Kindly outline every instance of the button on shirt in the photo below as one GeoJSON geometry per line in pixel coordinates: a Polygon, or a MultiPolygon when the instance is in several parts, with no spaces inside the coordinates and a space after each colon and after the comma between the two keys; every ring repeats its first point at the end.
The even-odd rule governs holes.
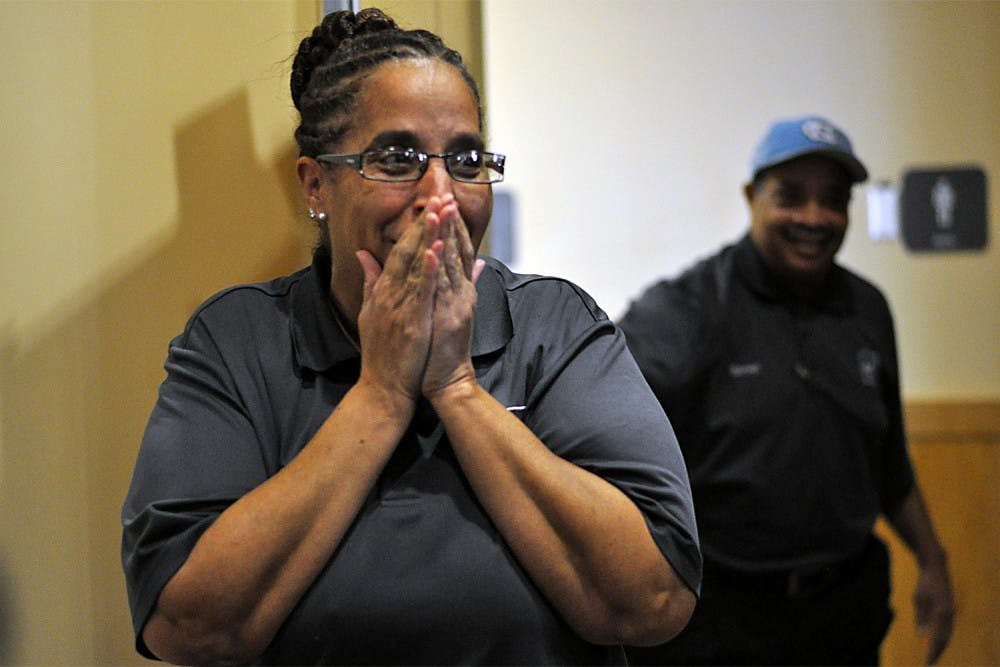
{"type": "MultiPolygon", "coordinates": [[[[321,251],[311,267],[274,281],[225,290],[202,305],[170,347],[165,380],[145,434],[123,512],[123,558],[138,648],[149,655],[139,636],[161,589],[186,559],[201,534],[226,507],[276,473],[306,445],[359,376],[359,354],[337,324],[328,291],[329,262],[321,251]]],[[[295,607],[260,661],[269,664],[610,664],[625,659],[621,647],[593,646],[575,635],[531,581],[474,495],[429,404],[423,403],[336,553],[295,607]]],[[[558,455],[606,479],[628,495],[642,511],[653,538],[683,580],[697,592],[701,565],[687,474],[672,429],[625,346],[624,337],[584,292],[560,279],[515,275],[491,259],[477,283],[478,297],[472,351],[478,381],[558,455]]]]}
{"type": "Polygon", "coordinates": [[[689,468],[704,558],[738,570],[761,572],[832,563],[861,551],[880,511],[892,511],[909,491],[914,477],[905,447],[893,326],[887,303],[876,287],[837,265],[820,297],[807,303],[793,298],[770,274],[747,235],[742,240],[699,262],[676,279],[657,282],[632,303],[620,323],[634,355],[672,422],[689,468]]]}

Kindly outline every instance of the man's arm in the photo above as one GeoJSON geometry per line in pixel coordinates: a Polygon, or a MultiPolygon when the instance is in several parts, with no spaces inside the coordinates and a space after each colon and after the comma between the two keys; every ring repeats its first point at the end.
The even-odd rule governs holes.
{"type": "Polygon", "coordinates": [[[887,517],[893,528],[915,555],[919,569],[919,576],[914,596],[914,601],[918,631],[930,633],[931,640],[927,657],[927,664],[935,664],[946,647],[951,637],[954,615],[954,604],[947,563],[947,556],[936,535],[918,484],[915,480],[910,490],[896,511],[887,517]]]}

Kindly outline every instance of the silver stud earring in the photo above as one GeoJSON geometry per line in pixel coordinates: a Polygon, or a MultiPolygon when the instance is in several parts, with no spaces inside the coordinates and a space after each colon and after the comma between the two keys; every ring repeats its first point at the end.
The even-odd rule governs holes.
{"type": "Polygon", "coordinates": [[[327,215],[323,212],[317,213],[314,209],[310,208],[308,210],[310,219],[321,223],[325,223],[327,219],[327,215]]]}

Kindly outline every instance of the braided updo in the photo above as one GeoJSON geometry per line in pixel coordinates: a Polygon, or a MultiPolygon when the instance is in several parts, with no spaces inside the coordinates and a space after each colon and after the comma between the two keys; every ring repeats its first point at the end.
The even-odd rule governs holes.
{"type": "Polygon", "coordinates": [[[390,60],[436,58],[457,68],[472,91],[482,124],[481,101],[477,85],[467,70],[459,53],[447,47],[437,35],[425,30],[403,30],[386,14],[375,8],[367,8],[358,12],[340,11],[328,14],[307,39],[303,39],[294,59],[290,83],[292,100],[300,114],[301,122],[295,133],[301,156],[315,156],[324,152],[337,143],[350,128],[357,95],[365,77],[379,65],[390,60]]]}

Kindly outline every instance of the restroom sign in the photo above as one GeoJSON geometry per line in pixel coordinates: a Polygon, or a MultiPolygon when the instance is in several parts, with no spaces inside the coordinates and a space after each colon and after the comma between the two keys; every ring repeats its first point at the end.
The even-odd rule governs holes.
{"type": "Polygon", "coordinates": [[[913,169],[904,173],[900,203],[900,213],[903,239],[908,249],[916,251],[959,251],[984,249],[987,244],[988,217],[986,176],[984,171],[976,166],[941,169],[913,169]]]}

